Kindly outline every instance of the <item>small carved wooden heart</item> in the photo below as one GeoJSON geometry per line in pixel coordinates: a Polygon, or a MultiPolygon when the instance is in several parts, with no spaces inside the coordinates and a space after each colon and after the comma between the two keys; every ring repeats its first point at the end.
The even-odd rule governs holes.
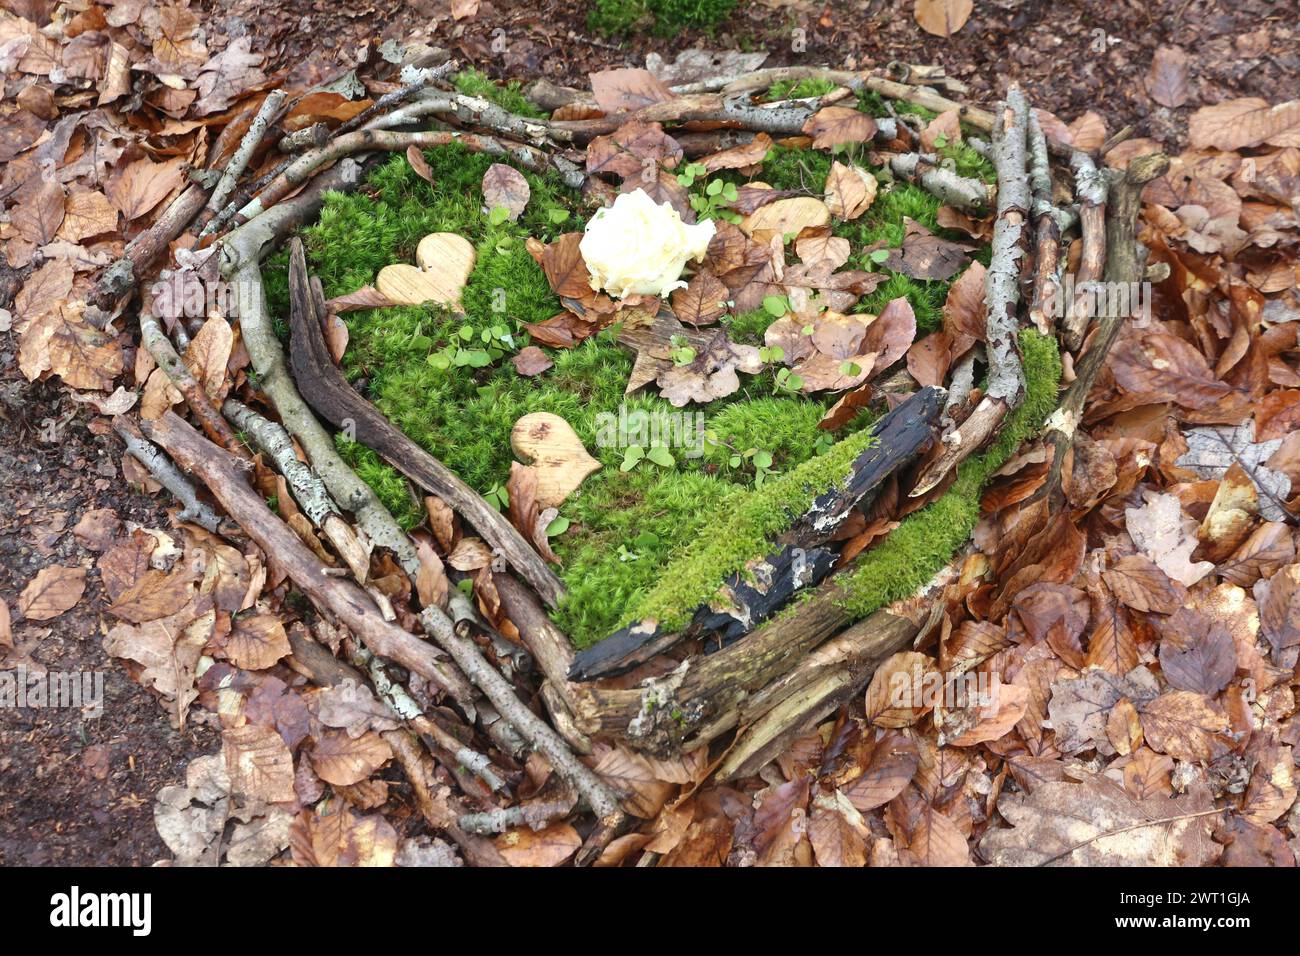
{"type": "Polygon", "coordinates": [[[552,413],[538,412],[523,416],[514,425],[511,435],[511,444],[517,456],[526,463],[533,463],[538,473],[537,503],[543,508],[559,506],[579,487],[586,477],[601,468],[601,464],[589,455],[581,441],[566,420],[552,413]]]}
{"type": "Polygon", "coordinates": [[[449,288],[454,288],[457,301],[475,265],[476,253],[474,246],[460,234],[443,232],[426,235],[419,243],[416,253],[416,263],[422,270],[444,277],[449,288]]]}
{"type": "Polygon", "coordinates": [[[383,267],[376,280],[376,288],[396,304],[415,305],[431,301],[457,308],[461,305],[461,293],[473,269],[476,256],[473,245],[461,236],[451,233],[433,233],[421,240],[416,255],[418,266],[395,264],[383,267]]]}

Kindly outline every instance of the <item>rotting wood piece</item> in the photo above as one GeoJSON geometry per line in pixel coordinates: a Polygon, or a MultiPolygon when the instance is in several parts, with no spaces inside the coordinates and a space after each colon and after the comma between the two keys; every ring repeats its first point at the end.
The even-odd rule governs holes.
{"type": "Polygon", "coordinates": [[[864,504],[889,476],[914,459],[933,440],[934,426],[943,405],[944,390],[927,386],[881,418],[875,427],[876,440],[855,459],[844,482],[818,496],[805,513],[793,519],[788,530],[776,538],[777,550],[739,572],[727,575],[712,601],[698,607],[689,625],[677,632],[666,632],[652,620],[633,622],[576,655],[568,675],[571,681],[587,681],[629,671],[684,639],[713,634],[723,647],[745,636],[779,609],[801,588],[817,585],[829,574],[838,556],[838,547],[828,542],[852,510],[864,504]]]}
{"type": "Polygon", "coordinates": [[[321,303],[312,290],[301,240],[291,241],[289,278],[291,302],[290,317],[292,341],[290,360],[297,388],[311,407],[337,428],[351,427],[354,440],[369,447],[423,488],[442,498],[461,515],[527,580],[548,605],[555,606],[564,594],[564,587],[542,558],[505,517],[440,462],[409,439],[351,386],[330,356],[321,325],[321,303]]]}

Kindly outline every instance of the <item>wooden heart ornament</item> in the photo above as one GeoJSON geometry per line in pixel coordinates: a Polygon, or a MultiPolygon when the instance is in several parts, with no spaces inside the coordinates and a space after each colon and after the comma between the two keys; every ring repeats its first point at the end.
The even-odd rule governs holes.
{"type": "Polygon", "coordinates": [[[376,282],[377,289],[395,303],[405,305],[416,305],[431,301],[459,309],[461,293],[474,267],[476,256],[474,246],[462,236],[452,233],[434,233],[424,237],[417,248],[416,258],[418,265],[395,264],[384,267],[379,273],[376,282]]]}
{"type": "Polygon", "coordinates": [[[520,459],[535,466],[538,473],[537,503],[543,508],[559,506],[579,487],[586,477],[601,468],[601,464],[589,455],[581,441],[566,420],[552,413],[538,412],[522,416],[511,429],[511,447],[520,459]]]}

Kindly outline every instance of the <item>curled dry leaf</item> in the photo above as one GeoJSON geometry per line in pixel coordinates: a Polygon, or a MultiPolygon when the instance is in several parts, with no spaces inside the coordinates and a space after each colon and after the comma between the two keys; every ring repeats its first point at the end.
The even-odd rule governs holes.
{"type": "Polygon", "coordinates": [[[485,173],[482,183],[482,187],[485,203],[485,213],[499,206],[506,208],[509,221],[516,221],[525,209],[530,198],[530,187],[522,173],[510,166],[495,162],[485,173]]]}
{"type": "Polygon", "coordinates": [[[934,659],[919,652],[909,651],[894,654],[878,667],[866,691],[865,705],[867,718],[875,726],[893,728],[911,726],[933,708],[933,695],[925,692],[939,677],[934,659]]]}
{"type": "Polygon", "coordinates": [[[406,151],[406,158],[413,171],[422,179],[433,186],[435,183],[432,171],[421,149],[415,145],[410,145],[406,151]]]}
{"type": "Polygon", "coordinates": [[[747,143],[726,149],[697,160],[710,174],[723,169],[740,169],[761,164],[774,143],[767,133],[759,132],[747,143]]]}
{"type": "Polygon", "coordinates": [[[862,215],[871,205],[875,198],[877,190],[877,180],[869,172],[856,165],[846,165],[836,161],[832,165],[825,184],[824,195],[825,202],[832,215],[845,220],[853,220],[862,215]]]}

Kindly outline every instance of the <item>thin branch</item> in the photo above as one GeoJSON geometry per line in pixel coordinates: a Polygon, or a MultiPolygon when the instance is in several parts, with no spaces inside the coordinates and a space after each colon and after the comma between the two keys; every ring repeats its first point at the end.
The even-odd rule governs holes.
{"type": "Polygon", "coordinates": [[[139,434],[137,427],[129,418],[120,415],[112,421],[114,429],[122,439],[128,452],[147,468],[151,475],[184,506],[177,516],[179,521],[190,521],[215,534],[221,527],[221,519],[210,506],[198,499],[196,489],[165,454],[139,434]]]}

